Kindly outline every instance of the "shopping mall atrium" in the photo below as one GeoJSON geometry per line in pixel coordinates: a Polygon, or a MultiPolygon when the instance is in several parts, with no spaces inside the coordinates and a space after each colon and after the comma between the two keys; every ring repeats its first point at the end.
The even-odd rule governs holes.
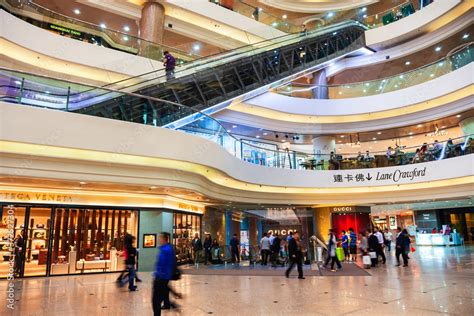
{"type": "Polygon", "coordinates": [[[0,315],[361,315],[474,315],[474,0],[0,0],[0,283],[3,293],[0,315]]]}

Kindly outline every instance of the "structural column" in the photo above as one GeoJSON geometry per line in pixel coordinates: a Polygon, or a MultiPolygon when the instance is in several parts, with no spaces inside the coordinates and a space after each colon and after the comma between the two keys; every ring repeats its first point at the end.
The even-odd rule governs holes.
{"type": "Polygon", "coordinates": [[[320,70],[320,71],[313,73],[312,84],[316,86],[312,89],[314,99],[328,99],[328,97],[327,78],[325,69],[320,70]]]}
{"type": "Polygon", "coordinates": [[[331,152],[335,152],[336,148],[336,144],[335,137],[333,136],[321,136],[313,139],[313,148],[315,156],[316,161],[319,162],[323,160],[326,162],[329,160],[329,156],[331,152]]]}
{"type": "Polygon", "coordinates": [[[258,244],[257,234],[258,230],[257,223],[257,218],[251,217],[249,217],[248,220],[249,241],[249,245],[252,246],[257,246],[258,244]]]}
{"type": "MultiPolygon", "coordinates": [[[[158,3],[159,2],[149,0],[144,3],[141,14],[140,25],[139,23],[140,30],[139,37],[147,41],[147,42],[142,42],[140,44],[140,51],[141,55],[146,55],[153,45],[148,42],[156,43],[163,43],[163,38],[164,26],[165,10],[162,4],[158,3]]],[[[156,47],[153,48],[156,50],[156,47]]]]}

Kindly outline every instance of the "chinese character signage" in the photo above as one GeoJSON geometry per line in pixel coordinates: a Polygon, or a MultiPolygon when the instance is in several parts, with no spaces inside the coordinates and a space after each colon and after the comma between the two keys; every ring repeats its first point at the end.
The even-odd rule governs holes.
{"type": "Polygon", "coordinates": [[[392,172],[380,172],[382,171],[372,172],[369,170],[365,172],[361,172],[358,169],[357,172],[351,172],[350,170],[342,171],[339,173],[333,175],[333,183],[365,183],[369,184],[378,182],[379,181],[390,181],[396,183],[402,180],[408,181],[412,181],[417,178],[421,178],[425,177],[426,173],[426,167],[422,169],[415,168],[409,171],[401,171],[399,168],[392,172]]]}

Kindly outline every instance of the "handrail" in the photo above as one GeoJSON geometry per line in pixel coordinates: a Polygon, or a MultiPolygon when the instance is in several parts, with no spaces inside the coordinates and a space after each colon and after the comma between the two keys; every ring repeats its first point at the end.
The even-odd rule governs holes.
{"type": "Polygon", "coordinates": [[[474,42],[470,42],[460,46],[442,58],[430,63],[405,72],[399,73],[388,77],[364,81],[350,83],[326,85],[291,82],[272,89],[270,92],[302,98],[313,98],[313,96],[308,94],[300,94],[303,93],[308,93],[316,89],[327,89],[328,93],[333,93],[327,97],[331,99],[348,98],[359,97],[384,93],[402,89],[435,79],[440,76],[472,63],[474,60],[473,46],[474,42]],[[466,56],[468,59],[463,59],[455,60],[459,56],[466,56]],[[373,91],[374,86],[377,90],[373,91]]]}

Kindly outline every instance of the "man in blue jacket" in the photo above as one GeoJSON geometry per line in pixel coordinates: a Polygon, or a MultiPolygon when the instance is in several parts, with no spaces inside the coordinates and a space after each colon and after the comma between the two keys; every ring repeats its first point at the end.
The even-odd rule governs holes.
{"type": "Polygon", "coordinates": [[[169,299],[169,294],[170,290],[168,286],[169,281],[172,279],[176,268],[176,257],[173,248],[169,242],[170,238],[170,234],[165,232],[161,233],[159,238],[160,246],[155,266],[153,289],[153,307],[154,315],[161,315],[161,309],[170,309],[172,305],[169,299]],[[160,305],[164,302],[163,306],[160,305]]]}

